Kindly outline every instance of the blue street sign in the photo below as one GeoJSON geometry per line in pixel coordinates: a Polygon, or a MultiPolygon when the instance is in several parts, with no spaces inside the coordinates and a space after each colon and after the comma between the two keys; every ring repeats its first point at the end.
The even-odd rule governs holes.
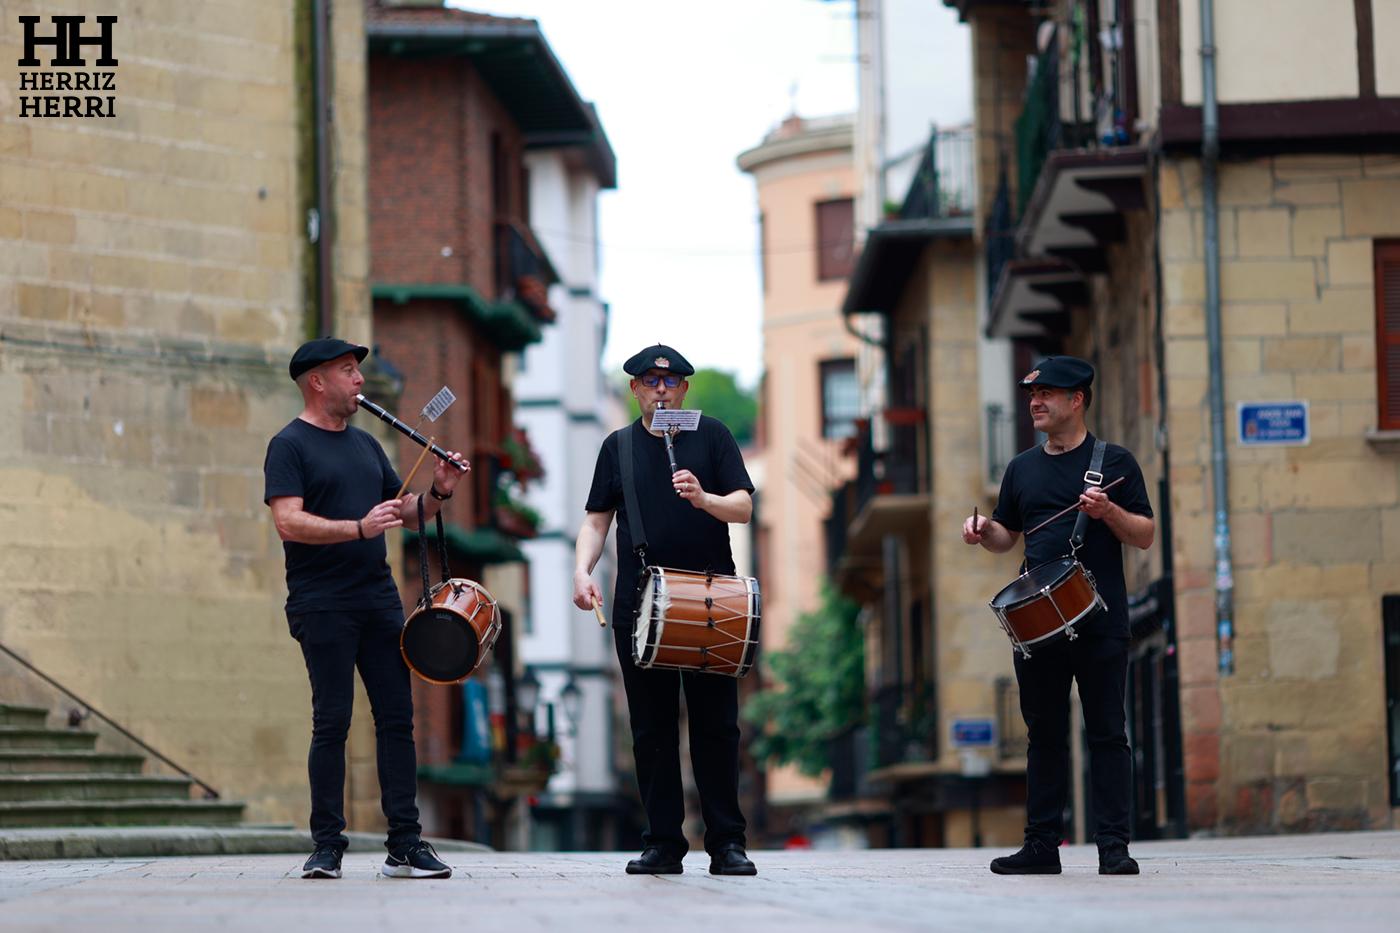
{"type": "Polygon", "coordinates": [[[1294,400],[1237,402],[1237,443],[1241,446],[1302,446],[1310,444],[1310,415],[1308,399],[1294,400]]]}
{"type": "Polygon", "coordinates": [[[995,744],[996,738],[995,720],[988,718],[953,720],[951,726],[952,746],[958,748],[967,748],[988,747],[995,744]]]}

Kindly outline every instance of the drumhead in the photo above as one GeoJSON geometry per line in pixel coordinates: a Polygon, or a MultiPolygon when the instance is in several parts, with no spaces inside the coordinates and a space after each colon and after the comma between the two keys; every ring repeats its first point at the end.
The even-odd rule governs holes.
{"type": "Polygon", "coordinates": [[[458,683],[470,675],[476,667],[480,652],[477,633],[463,616],[446,608],[436,607],[409,617],[401,636],[401,646],[404,657],[409,666],[424,679],[437,683],[458,683]]]}
{"type": "Polygon", "coordinates": [[[995,608],[1005,609],[1030,598],[1037,597],[1042,589],[1052,586],[1072,572],[1075,562],[1073,558],[1064,558],[1047,562],[1029,570],[999,592],[990,604],[995,608]]]}
{"type": "Polygon", "coordinates": [[[639,585],[638,610],[634,621],[633,644],[633,657],[636,664],[648,664],[654,657],[656,648],[655,641],[659,636],[659,617],[664,615],[666,606],[657,600],[665,601],[664,569],[649,566],[644,569],[639,585]]]}

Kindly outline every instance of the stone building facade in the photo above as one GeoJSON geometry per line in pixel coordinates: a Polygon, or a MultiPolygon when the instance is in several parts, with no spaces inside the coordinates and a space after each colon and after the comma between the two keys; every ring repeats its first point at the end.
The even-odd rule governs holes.
{"type": "Polygon", "coordinates": [[[1390,368],[1383,344],[1394,299],[1386,289],[1390,243],[1400,236],[1400,92],[1392,5],[1346,0],[1280,4],[1264,19],[1256,4],[1223,0],[1214,4],[1221,156],[1218,166],[1220,308],[1230,564],[1217,565],[1206,317],[1200,8],[1188,0],[1030,4],[948,0],[974,28],[979,129],[1001,178],[982,182],[986,207],[979,226],[988,277],[988,331],[1021,347],[1018,362],[1061,351],[1082,356],[1099,367],[1091,429],[1129,447],[1142,464],[1158,519],[1158,544],[1128,563],[1135,640],[1129,720],[1137,756],[1135,832],[1146,836],[1190,831],[1269,832],[1390,827],[1397,798],[1395,707],[1400,681],[1400,622],[1387,617],[1397,582],[1389,529],[1397,494],[1392,427],[1384,421],[1390,368]],[[1239,422],[1239,403],[1307,402],[1310,437],[1304,442],[1258,447],[1239,422]],[[1217,584],[1233,582],[1233,612],[1217,616],[1217,584]]]}
{"type": "MultiPolygon", "coordinates": [[[[310,40],[310,3],[294,1],[112,5],[73,0],[56,4],[8,3],[0,29],[0,400],[8,415],[0,429],[0,641],[214,787],[226,798],[247,801],[246,819],[305,824],[310,697],[301,656],[286,632],[281,545],[262,498],[262,462],[268,439],[300,410],[300,397],[285,368],[293,348],[315,332],[313,247],[307,241],[307,208],[312,202],[310,85],[303,67],[310,40]],[[51,35],[53,14],[86,16],[85,35],[96,35],[95,15],[113,14],[113,116],[99,119],[20,116],[27,80],[84,69],[51,65],[52,48],[40,47],[38,67],[16,67],[25,54],[22,15],[39,15],[38,35],[51,35]]],[[[359,0],[333,0],[333,137],[338,165],[323,233],[333,239],[334,332],[357,343],[370,341],[365,167],[363,6],[359,0]]],[[[0,660],[0,697],[66,710],[72,703],[7,659],[0,660]]],[[[352,773],[373,798],[373,737],[358,723],[351,741],[352,773]]]]}

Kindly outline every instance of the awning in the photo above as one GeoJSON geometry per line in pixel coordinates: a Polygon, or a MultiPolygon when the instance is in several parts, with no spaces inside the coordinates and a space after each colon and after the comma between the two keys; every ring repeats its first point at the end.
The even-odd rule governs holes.
{"type": "Polygon", "coordinates": [[[542,338],[541,323],[518,301],[489,301],[473,286],[466,284],[444,283],[397,284],[375,283],[371,290],[373,298],[389,300],[399,306],[415,299],[435,299],[453,301],[460,311],[469,317],[486,338],[501,350],[517,352],[542,338]]]}
{"type": "MultiPolygon", "coordinates": [[[[481,565],[521,562],[526,559],[514,540],[497,529],[488,527],[471,529],[464,529],[452,523],[444,523],[444,533],[449,549],[471,562],[481,565]]],[[[405,546],[417,547],[418,531],[405,529],[403,533],[405,546]]],[[[435,531],[430,528],[427,534],[435,540],[435,531]]]]}

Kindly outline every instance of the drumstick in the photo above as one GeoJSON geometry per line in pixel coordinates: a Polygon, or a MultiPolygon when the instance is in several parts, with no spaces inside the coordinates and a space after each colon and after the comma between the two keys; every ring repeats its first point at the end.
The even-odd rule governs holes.
{"type": "Polygon", "coordinates": [[[402,485],[395,498],[398,499],[402,498],[414,475],[428,453],[434,438],[429,438],[428,445],[424,447],[417,461],[402,485]]]}
{"type": "Polygon", "coordinates": [[[599,622],[600,627],[606,627],[607,623],[605,618],[601,610],[600,605],[596,597],[592,597],[592,602],[594,610],[599,622]]]}
{"type": "MultiPolygon", "coordinates": [[[[1040,530],[1049,524],[1073,511],[1082,507],[1077,500],[1076,503],[1063,510],[1047,519],[1035,527],[1025,533],[1026,537],[1040,530]]],[[[1120,477],[1105,486],[1099,487],[1102,491],[1106,492],[1124,481],[1127,477],[1120,477]]]]}
{"type": "Polygon", "coordinates": [[[974,505],[973,526],[973,534],[979,534],[978,525],[978,508],[974,505]]]}

